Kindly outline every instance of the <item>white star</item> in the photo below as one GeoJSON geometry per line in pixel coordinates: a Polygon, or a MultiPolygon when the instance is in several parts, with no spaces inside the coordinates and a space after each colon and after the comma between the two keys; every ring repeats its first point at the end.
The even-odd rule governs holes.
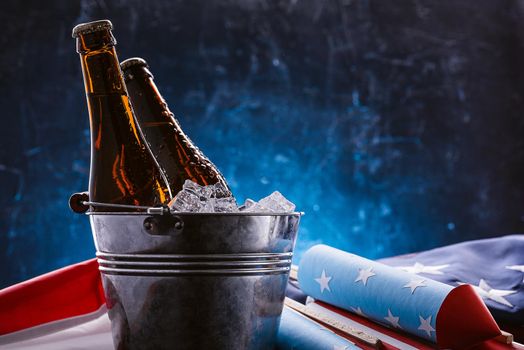
{"type": "Polygon", "coordinates": [[[430,336],[431,338],[431,333],[432,331],[435,332],[435,330],[431,325],[431,321],[432,317],[431,315],[426,319],[419,315],[420,325],[418,328],[420,330],[425,331],[429,338],[430,336]]]}
{"type": "MultiPolygon", "coordinates": [[[[487,284],[484,279],[480,279],[479,285],[477,286],[472,285],[472,286],[479,296],[480,296],[484,299],[488,299],[509,307],[514,307],[511,303],[504,298],[505,296],[510,295],[516,293],[516,291],[508,290],[499,290],[491,288],[491,286],[487,284]]],[[[463,285],[464,283],[458,282],[459,285],[463,285]]]]}
{"type": "Polygon", "coordinates": [[[370,267],[366,269],[359,269],[359,274],[357,278],[356,278],[354,282],[357,282],[362,281],[362,283],[366,286],[369,278],[376,275],[376,274],[372,272],[372,267],[370,267]]]}
{"type": "Polygon", "coordinates": [[[316,282],[320,284],[320,289],[322,294],[324,290],[325,289],[326,289],[331,292],[329,285],[329,283],[332,278],[333,277],[327,277],[325,271],[323,269],[320,277],[315,279],[316,282]]]}
{"type": "Polygon", "coordinates": [[[401,326],[399,324],[399,317],[393,316],[389,308],[388,310],[388,316],[383,318],[386,319],[393,327],[397,328],[401,328],[401,326]]]}
{"type": "Polygon", "coordinates": [[[513,265],[511,266],[506,266],[507,269],[515,270],[517,271],[524,272],[524,265],[513,265]]]}
{"type": "Polygon", "coordinates": [[[427,286],[424,282],[426,281],[423,279],[411,279],[410,282],[403,286],[402,288],[410,288],[411,290],[411,294],[413,294],[418,287],[427,287],[427,286]]]}
{"type": "Polygon", "coordinates": [[[355,307],[351,307],[351,310],[355,313],[361,316],[365,317],[365,315],[361,309],[360,307],[354,308],[355,307]]]}
{"type": "MultiPolygon", "coordinates": [[[[522,272],[524,273],[524,265],[513,265],[511,266],[506,266],[507,269],[509,269],[522,272]]],[[[524,283],[524,278],[523,281],[524,283]]]]}
{"type": "Polygon", "coordinates": [[[334,345],[333,350],[347,350],[347,346],[342,345],[338,346],[340,345],[334,345]]]}
{"type": "Polygon", "coordinates": [[[439,270],[447,268],[450,264],[443,265],[427,266],[417,262],[412,266],[400,266],[396,268],[398,268],[411,273],[418,274],[422,273],[436,275],[440,275],[444,274],[439,270]]]}

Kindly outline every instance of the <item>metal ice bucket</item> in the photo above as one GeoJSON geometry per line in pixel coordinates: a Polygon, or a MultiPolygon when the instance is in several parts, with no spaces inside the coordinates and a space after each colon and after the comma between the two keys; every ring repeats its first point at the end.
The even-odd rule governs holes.
{"type": "Polygon", "coordinates": [[[273,349],[276,337],[301,213],[272,214],[264,213],[186,213],[155,215],[143,213],[89,213],[112,329],[115,349],[273,349]]]}

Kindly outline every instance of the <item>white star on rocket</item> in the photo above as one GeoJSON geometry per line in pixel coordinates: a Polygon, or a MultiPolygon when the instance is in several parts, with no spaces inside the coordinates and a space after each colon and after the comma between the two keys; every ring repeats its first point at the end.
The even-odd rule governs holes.
{"type": "MultiPolygon", "coordinates": [[[[524,265],[512,265],[510,266],[506,266],[506,269],[509,269],[522,272],[524,273],[524,265]]],[[[524,283],[524,278],[523,281],[524,283]]]]}
{"type": "Polygon", "coordinates": [[[435,329],[431,326],[431,321],[432,317],[431,315],[426,319],[419,315],[420,325],[418,328],[420,330],[425,331],[429,338],[430,336],[431,338],[431,334],[432,330],[434,333],[435,329]]]}
{"type": "Polygon", "coordinates": [[[388,311],[388,316],[383,318],[388,321],[393,327],[398,328],[402,328],[399,324],[399,317],[395,316],[394,317],[389,308],[388,311]]]}
{"type": "Polygon", "coordinates": [[[363,317],[366,317],[364,313],[363,312],[360,307],[355,307],[357,308],[351,307],[351,310],[355,313],[363,317]]]}
{"type": "Polygon", "coordinates": [[[416,263],[412,266],[402,266],[396,267],[410,273],[419,274],[421,273],[435,275],[440,275],[444,274],[439,270],[447,268],[450,264],[440,265],[433,265],[435,266],[424,265],[418,262],[414,262],[416,263]]]}
{"type": "MultiPolygon", "coordinates": [[[[488,299],[509,307],[514,307],[511,303],[504,298],[505,296],[510,295],[516,293],[516,291],[508,290],[503,290],[493,289],[484,279],[480,279],[479,285],[477,286],[472,285],[476,293],[484,299],[488,299]]],[[[466,283],[458,282],[460,286],[466,283]]]]}
{"type": "Polygon", "coordinates": [[[372,267],[370,267],[366,269],[359,269],[359,273],[358,277],[354,280],[355,283],[361,281],[362,281],[365,287],[369,278],[376,275],[376,274],[372,272],[372,267]]]}
{"type": "Polygon", "coordinates": [[[403,286],[402,288],[410,288],[411,292],[411,294],[413,294],[417,288],[422,287],[427,287],[427,286],[424,279],[411,279],[410,282],[403,286]]]}
{"type": "Polygon", "coordinates": [[[322,294],[325,289],[326,289],[331,292],[329,285],[329,283],[332,278],[333,277],[327,277],[325,271],[323,269],[320,277],[315,279],[316,282],[320,284],[320,289],[322,294]]]}

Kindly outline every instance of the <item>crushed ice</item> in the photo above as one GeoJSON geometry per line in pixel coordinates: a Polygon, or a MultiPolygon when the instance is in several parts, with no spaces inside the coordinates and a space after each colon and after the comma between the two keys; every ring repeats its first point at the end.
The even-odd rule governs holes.
{"type": "Polygon", "coordinates": [[[170,203],[169,206],[171,210],[181,212],[197,212],[201,213],[218,212],[267,212],[272,213],[293,212],[295,209],[295,205],[284,197],[280,192],[276,191],[257,202],[251,199],[247,199],[239,208],[233,196],[225,197],[224,195],[229,190],[219,183],[213,185],[203,186],[186,179],[182,189],[170,203]]]}

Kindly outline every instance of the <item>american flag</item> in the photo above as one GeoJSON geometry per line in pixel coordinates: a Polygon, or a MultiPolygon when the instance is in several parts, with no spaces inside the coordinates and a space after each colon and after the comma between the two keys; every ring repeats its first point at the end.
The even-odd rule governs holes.
{"type": "MultiPolygon", "coordinates": [[[[524,246],[524,236],[508,236],[501,238],[469,242],[419,253],[381,260],[381,262],[395,267],[395,274],[412,276],[405,280],[394,280],[390,283],[382,283],[379,289],[384,296],[375,299],[389,301],[388,296],[401,295],[410,300],[427,294],[437,280],[449,286],[440,286],[420,303],[405,303],[399,308],[384,304],[383,311],[370,311],[369,302],[355,303],[359,299],[347,299],[352,303],[347,310],[319,300],[340,288],[343,279],[365,290],[386,275],[383,267],[375,268],[377,263],[349,254],[350,258],[362,262],[354,270],[340,268],[341,275],[329,265],[337,260],[330,247],[327,261],[315,260],[308,283],[301,282],[300,289],[294,280],[288,287],[288,295],[304,304],[287,300],[286,304],[300,313],[284,308],[278,339],[278,349],[427,349],[434,348],[439,324],[436,320],[437,306],[444,304],[449,290],[469,290],[476,293],[484,300],[499,323],[504,322],[503,329],[512,326],[518,330],[523,324],[522,270],[524,246]],[[318,300],[305,305],[305,291],[309,282],[318,300]],[[473,287],[463,287],[467,282],[473,287]]],[[[37,349],[41,350],[78,349],[112,349],[109,319],[106,314],[97,263],[94,259],[55,271],[0,291],[0,349],[37,349]]],[[[476,345],[473,349],[524,349],[518,343],[504,344],[512,339],[508,335],[476,345]]],[[[495,331],[491,325],[480,332],[486,334],[495,331]]],[[[472,341],[462,334],[457,334],[461,341],[472,341]]],[[[306,274],[307,270],[302,267],[299,274],[306,274]]]]}
{"type": "Polygon", "coordinates": [[[511,235],[502,237],[460,243],[418,253],[383,259],[380,262],[414,274],[453,286],[468,284],[472,285],[474,289],[482,298],[499,324],[509,326],[513,328],[524,327],[524,235],[511,235]]]}

